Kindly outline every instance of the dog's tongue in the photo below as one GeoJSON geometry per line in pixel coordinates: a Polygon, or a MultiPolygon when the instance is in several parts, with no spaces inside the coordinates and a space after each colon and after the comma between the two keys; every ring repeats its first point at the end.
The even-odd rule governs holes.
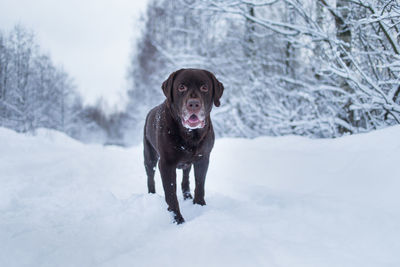
{"type": "Polygon", "coordinates": [[[189,118],[189,120],[187,120],[191,123],[195,123],[200,121],[199,120],[198,117],[194,114],[192,114],[189,118]]]}
{"type": "Polygon", "coordinates": [[[184,127],[188,128],[189,129],[194,129],[203,128],[205,124],[205,122],[200,120],[198,116],[194,114],[192,114],[187,120],[183,121],[182,122],[184,127]]]}

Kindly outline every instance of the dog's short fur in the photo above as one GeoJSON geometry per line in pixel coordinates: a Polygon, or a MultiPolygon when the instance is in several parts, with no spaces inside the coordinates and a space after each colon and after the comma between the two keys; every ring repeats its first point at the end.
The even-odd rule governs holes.
{"type": "Polygon", "coordinates": [[[144,160],[148,181],[148,193],[155,193],[154,173],[157,160],[161,175],[166,201],[168,205],[168,210],[174,212],[174,221],[179,224],[185,222],[180,212],[176,191],[176,168],[183,168],[183,179],[181,185],[184,199],[192,199],[189,186],[189,173],[193,164],[195,177],[194,204],[205,205],[204,194],[205,179],[209,163],[209,156],[214,144],[214,133],[210,115],[213,104],[218,107],[224,89],[223,84],[219,82],[211,72],[198,69],[181,69],[171,74],[162,85],[162,89],[167,99],[160,105],[154,108],[148,113],[144,129],[144,160]]]}

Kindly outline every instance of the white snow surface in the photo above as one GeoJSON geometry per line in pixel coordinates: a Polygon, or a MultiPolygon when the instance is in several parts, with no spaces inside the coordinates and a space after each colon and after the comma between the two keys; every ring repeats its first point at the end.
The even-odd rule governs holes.
{"type": "MultiPolygon", "coordinates": [[[[369,133],[328,140],[314,140],[292,136],[274,138],[265,137],[252,140],[238,139],[218,139],[212,153],[206,184],[206,206],[193,205],[190,201],[183,201],[182,194],[178,191],[181,210],[186,222],[181,225],[175,225],[165,203],[159,173],[156,177],[157,195],[147,195],[145,170],[143,166],[142,147],[124,148],[82,144],[60,133],[47,130],[39,130],[35,136],[22,135],[0,127],[0,266],[50,266],[113,266],[203,266],[246,266],[369,267],[400,266],[400,126],[369,133]]],[[[195,184],[191,175],[191,185],[195,184]]]]}

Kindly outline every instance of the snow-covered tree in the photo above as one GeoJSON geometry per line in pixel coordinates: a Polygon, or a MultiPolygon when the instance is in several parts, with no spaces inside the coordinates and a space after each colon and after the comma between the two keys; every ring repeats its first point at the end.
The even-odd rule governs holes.
{"type": "Polygon", "coordinates": [[[22,26],[17,25],[7,34],[0,32],[0,126],[11,128],[17,131],[24,132],[31,132],[40,127],[55,129],[69,133],[76,127],[76,117],[80,112],[74,108],[77,107],[76,103],[80,97],[76,94],[73,82],[66,72],[54,65],[48,55],[41,53],[39,48],[35,41],[34,34],[22,26]]]}
{"type": "Polygon", "coordinates": [[[135,117],[136,133],[139,137],[146,112],[163,98],[159,86],[171,71],[184,67],[200,67],[213,71],[226,87],[221,107],[213,111],[214,122],[217,135],[253,137],[261,135],[274,135],[295,134],[316,137],[334,137],[349,133],[364,132],[400,123],[400,28],[400,5],[398,1],[386,0],[349,1],[345,0],[240,0],[236,1],[222,0],[152,0],[149,4],[142,37],[137,44],[131,63],[130,74],[132,85],[130,93],[131,104],[128,113],[135,117]]]}

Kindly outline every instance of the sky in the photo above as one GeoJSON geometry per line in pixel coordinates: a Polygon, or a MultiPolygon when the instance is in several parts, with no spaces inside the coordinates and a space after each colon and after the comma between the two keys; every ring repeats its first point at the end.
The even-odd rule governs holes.
{"type": "Polygon", "coordinates": [[[127,83],[126,78],[134,40],[138,37],[141,31],[140,15],[144,13],[147,0],[136,1],[130,0],[57,0],[0,0],[0,29],[7,32],[16,24],[20,24],[35,32],[36,42],[41,46],[41,51],[49,54],[55,64],[62,67],[74,80],[78,90],[82,96],[85,104],[95,104],[101,97],[106,104],[105,109],[122,110],[126,101],[126,94],[127,83]]]}

